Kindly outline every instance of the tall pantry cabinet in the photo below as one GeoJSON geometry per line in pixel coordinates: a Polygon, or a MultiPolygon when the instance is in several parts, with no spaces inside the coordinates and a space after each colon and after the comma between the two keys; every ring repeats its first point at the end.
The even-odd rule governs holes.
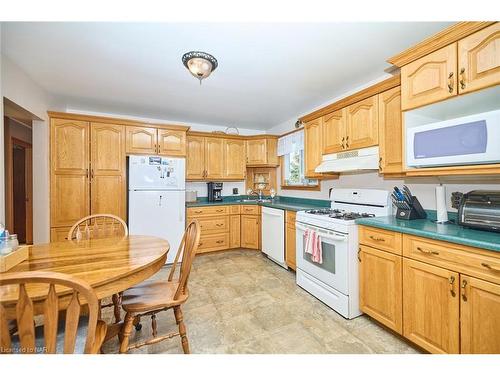
{"type": "Polygon", "coordinates": [[[65,119],[51,118],[50,162],[51,166],[51,241],[64,239],[70,227],[79,219],[90,214],[109,213],[126,219],[126,164],[125,141],[125,126],[121,125],[65,119]]]}

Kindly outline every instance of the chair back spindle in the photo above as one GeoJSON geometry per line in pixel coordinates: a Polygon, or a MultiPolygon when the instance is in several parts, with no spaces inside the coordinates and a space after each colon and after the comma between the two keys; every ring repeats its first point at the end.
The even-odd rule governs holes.
{"type": "Polygon", "coordinates": [[[68,240],[72,240],[76,239],[78,241],[84,239],[102,238],[120,236],[128,236],[128,229],[126,223],[120,218],[114,215],[108,214],[94,214],[83,218],[73,225],[69,231],[67,236],[68,240]]]}

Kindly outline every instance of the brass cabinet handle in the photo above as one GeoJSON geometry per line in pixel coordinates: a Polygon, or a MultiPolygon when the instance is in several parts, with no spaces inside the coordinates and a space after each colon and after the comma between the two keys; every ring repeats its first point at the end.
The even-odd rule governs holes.
{"type": "Polygon", "coordinates": [[[200,247],[204,244],[202,242],[199,242],[198,246],[200,247]]]}
{"type": "Polygon", "coordinates": [[[462,290],[462,299],[465,303],[467,300],[466,291],[467,281],[464,279],[462,282],[461,288],[462,290]]]}
{"type": "Polygon", "coordinates": [[[424,254],[433,255],[439,255],[439,252],[432,250],[427,250],[420,248],[422,247],[417,247],[417,250],[424,254]]]}
{"type": "Polygon", "coordinates": [[[94,171],[95,170],[91,169],[91,178],[93,181],[94,177],[94,171]]]}
{"type": "Polygon", "coordinates": [[[158,153],[162,152],[161,151],[161,146],[162,145],[158,144],[158,153]]]}
{"type": "Polygon", "coordinates": [[[217,244],[221,244],[225,242],[222,240],[217,240],[216,242],[217,244]]]}
{"type": "Polygon", "coordinates": [[[369,238],[377,242],[385,242],[385,239],[378,237],[373,236],[369,236],[369,238]]]}
{"type": "Polygon", "coordinates": [[[449,93],[453,93],[454,84],[453,77],[454,73],[452,72],[450,72],[448,78],[448,89],[449,93]]]}
{"type": "Polygon", "coordinates": [[[466,88],[465,79],[465,68],[461,68],[460,73],[460,85],[461,89],[465,89],[466,88]]]}
{"type": "Polygon", "coordinates": [[[360,251],[361,253],[361,248],[358,248],[358,254],[357,252],[358,261],[361,262],[360,251]]]}
{"type": "Polygon", "coordinates": [[[345,148],[348,149],[349,147],[349,143],[348,145],[349,140],[349,136],[347,136],[346,139],[346,144],[345,148]]]}
{"type": "Polygon", "coordinates": [[[224,209],[217,209],[216,212],[224,212],[224,209]]]}
{"type": "Polygon", "coordinates": [[[195,213],[201,213],[204,211],[200,210],[196,210],[198,211],[195,211],[195,213]]]}
{"type": "Polygon", "coordinates": [[[345,144],[344,146],[345,138],[346,137],[342,137],[341,145],[342,149],[345,149],[345,144]]]}
{"type": "Polygon", "coordinates": [[[87,180],[89,177],[89,169],[87,168],[85,170],[87,180]]]}
{"type": "Polygon", "coordinates": [[[456,295],[454,288],[455,277],[454,276],[450,276],[449,282],[450,286],[450,293],[452,297],[455,297],[456,295]]]}
{"type": "Polygon", "coordinates": [[[383,168],[382,167],[382,160],[383,160],[381,156],[379,159],[379,169],[381,172],[383,168]]]}
{"type": "Polygon", "coordinates": [[[496,268],[495,267],[490,265],[490,264],[485,263],[481,263],[482,266],[490,270],[500,272],[500,269],[496,268]]]}
{"type": "Polygon", "coordinates": [[[221,227],[225,224],[219,223],[215,225],[218,227],[221,227]]]}

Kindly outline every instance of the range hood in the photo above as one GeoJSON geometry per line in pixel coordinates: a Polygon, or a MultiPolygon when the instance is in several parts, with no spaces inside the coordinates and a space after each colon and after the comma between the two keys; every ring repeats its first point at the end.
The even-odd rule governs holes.
{"type": "Polygon", "coordinates": [[[322,159],[322,163],[314,170],[318,173],[335,172],[341,172],[365,170],[379,170],[379,147],[377,146],[372,147],[356,150],[342,152],[334,154],[324,155],[322,159]]]}

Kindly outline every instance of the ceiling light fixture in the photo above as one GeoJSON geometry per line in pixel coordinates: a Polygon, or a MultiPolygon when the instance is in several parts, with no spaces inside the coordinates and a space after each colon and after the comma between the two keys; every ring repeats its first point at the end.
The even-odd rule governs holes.
{"type": "Polygon", "coordinates": [[[201,81],[206,78],[217,68],[218,64],[217,59],[211,55],[207,53],[198,51],[192,51],[185,53],[182,57],[182,61],[185,67],[189,70],[191,74],[199,80],[201,86],[201,81]]]}

